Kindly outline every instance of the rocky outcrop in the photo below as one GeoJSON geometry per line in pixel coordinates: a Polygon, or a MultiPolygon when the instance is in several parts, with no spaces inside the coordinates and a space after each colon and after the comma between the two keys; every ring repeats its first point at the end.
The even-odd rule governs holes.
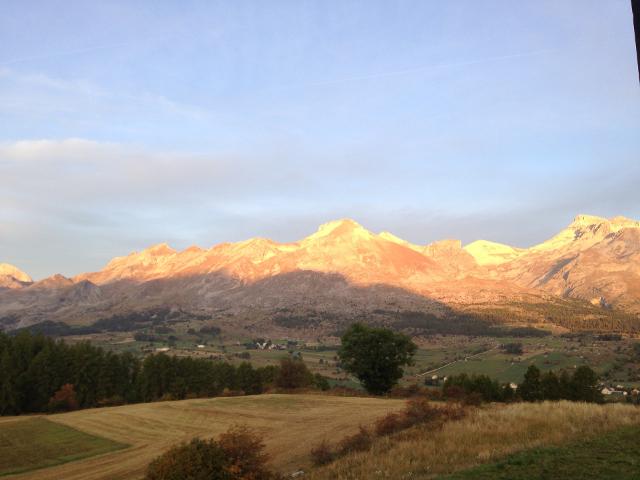
{"type": "Polygon", "coordinates": [[[148,307],[173,305],[205,312],[243,308],[253,311],[298,307],[328,309],[338,314],[357,314],[374,309],[440,309],[444,306],[548,301],[552,297],[578,298],[600,307],[640,312],[640,223],[620,216],[610,219],[579,214],[569,226],[547,241],[527,249],[481,240],[462,247],[459,240],[445,240],[425,245],[412,244],[388,232],[375,234],[353,220],[345,219],[322,224],[315,233],[297,242],[280,243],[260,237],[241,242],[219,244],[207,249],[192,247],[179,252],[164,243],[111,260],[102,270],[69,278],[58,275],[32,284],[9,267],[2,270],[19,286],[0,292],[0,316],[25,316],[31,319],[81,318],[148,307]]]}

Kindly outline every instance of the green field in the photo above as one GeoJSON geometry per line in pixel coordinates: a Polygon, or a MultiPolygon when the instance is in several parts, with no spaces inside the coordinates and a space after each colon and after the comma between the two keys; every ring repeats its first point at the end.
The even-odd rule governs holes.
{"type": "Polygon", "coordinates": [[[541,371],[566,369],[570,370],[582,365],[591,366],[600,375],[611,382],[634,386],[640,384],[640,370],[637,363],[629,362],[631,340],[614,341],[580,340],[564,338],[557,336],[549,336],[542,338],[474,338],[460,338],[444,337],[428,344],[422,344],[415,357],[416,365],[408,370],[406,381],[412,381],[429,378],[431,374],[419,377],[415,374],[435,370],[433,373],[441,377],[463,373],[472,374],[484,374],[503,382],[521,382],[529,365],[536,365],[541,371]],[[515,342],[522,343],[524,351],[522,355],[505,354],[497,345],[515,342]],[[483,351],[480,355],[472,356],[483,351]]]}
{"type": "Polygon", "coordinates": [[[88,434],[67,426],[51,422],[43,418],[31,418],[27,418],[0,422],[0,476],[28,471],[65,463],[126,448],[125,444],[88,434]]]}
{"type": "Polygon", "coordinates": [[[478,467],[446,477],[441,477],[441,480],[581,480],[594,479],[637,480],[640,476],[640,450],[637,445],[640,434],[640,426],[622,428],[589,441],[575,443],[567,446],[550,448],[540,448],[522,452],[512,455],[499,462],[478,467]]]}
{"type": "MultiPolygon", "coordinates": [[[[441,377],[462,373],[487,375],[501,382],[521,382],[528,366],[534,364],[543,371],[566,369],[570,370],[581,365],[589,365],[609,383],[630,386],[640,386],[640,360],[633,357],[632,346],[637,340],[630,338],[614,341],[601,341],[594,336],[585,335],[581,338],[569,338],[553,335],[538,338],[488,337],[469,337],[457,335],[436,335],[431,337],[415,339],[419,347],[415,356],[415,365],[407,368],[403,383],[422,382],[431,376],[418,376],[418,374],[437,369],[434,373],[441,377]],[[508,343],[523,343],[523,355],[510,355],[504,353],[496,346],[508,343]],[[482,351],[488,351],[478,356],[473,356],[482,351]]],[[[243,344],[251,339],[212,338],[203,349],[197,349],[194,336],[178,334],[179,339],[168,353],[183,356],[220,358],[235,364],[248,361],[257,366],[277,364],[280,359],[292,352],[300,355],[313,373],[319,373],[342,385],[357,387],[357,383],[345,372],[338,368],[337,354],[338,346],[334,344],[308,344],[301,340],[296,341],[285,350],[270,350],[248,349],[243,344]]],[[[167,342],[139,342],[134,340],[131,333],[113,333],[93,336],[91,341],[110,350],[131,352],[140,355],[158,348],[169,346],[167,342]]],[[[287,339],[273,338],[274,343],[287,344],[287,339]]]]}

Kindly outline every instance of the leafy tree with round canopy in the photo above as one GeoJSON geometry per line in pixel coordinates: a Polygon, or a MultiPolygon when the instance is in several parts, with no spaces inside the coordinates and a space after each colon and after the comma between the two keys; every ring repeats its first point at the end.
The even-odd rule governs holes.
{"type": "Polygon", "coordinates": [[[343,368],[357,377],[369,393],[376,394],[383,394],[389,391],[403,375],[403,366],[413,364],[413,356],[417,348],[408,336],[382,328],[375,328],[356,323],[351,326],[341,338],[342,344],[338,354],[343,368]]]}

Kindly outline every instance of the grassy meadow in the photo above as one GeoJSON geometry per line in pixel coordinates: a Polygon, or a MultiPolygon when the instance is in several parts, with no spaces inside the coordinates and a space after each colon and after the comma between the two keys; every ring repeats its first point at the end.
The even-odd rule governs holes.
{"type": "Polygon", "coordinates": [[[439,480],[532,480],[536,479],[551,480],[598,480],[605,479],[628,480],[637,480],[640,475],[640,454],[637,443],[640,432],[640,426],[624,427],[615,431],[603,434],[589,440],[576,442],[566,446],[558,447],[537,448],[511,455],[498,462],[477,467],[442,478],[439,480]]]}
{"type": "MultiPolygon", "coordinates": [[[[568,443],[596,439],[607,432],[614,432],[618,429],[633,427],[636,433],[640,428],[640,409],[630,406],[613,404],[603,405],[565,402],[523,403],[504,405],[490,405],[472,410],[461,420],[447,423],[441,428],[434,429],[428,425],[419,426],[391,436],[377,439],[370,451],[346,456],[325,467],[319,468],[306,477],[311,480],[355,480],[372,478],[387,479],[430,479],[501,460],[512,454],[538,448],[563,446],[568,443]]],[[[512,477],[532,480],[542,478],[535,475],[530,476],[512,477]]],[[[640,460],[640,453],[636,452],[635,461],[640,460]]],[[[462,478],[477,478],[471,475],[462,478]]],[[[605,460],[600,455],[600,463],[605,460]]]]}
{"type": "MultiPolygon", "coordinates": [[[[174,444],[199,436],[203,438],[215,437],[233,425],[245,424],[264,435],[266,449],[276,470],[286,473],[310,466],[309,449],[322,439],[354,433],[360,424],[368,424],[390,412],[404,408],[404,401],[399,400],[311,395],[288,395],[267,394],[256,396],[232,397],[149,403],[97,409],[91,409],[47,416],[43,421],[61,428],[70,427],[87,435],[101,437],[102,441],[129,444],[130,448],[8,477],[12,479],[55,480],[129,480],[142,478],[149,462],[174,444]]],[[[44,417],[5,417],[0,424],[0,439],[4,433],[25,435],[32,427],[32,423],[44,417]]],[[[41,437],[36,433],[32,440],[33,449],[22,453],[28,457],[42,456],[37,444],[51,441],[50,437],[41,437]]],[[[64,455],[83,455],[83,446],[80,441],[76,450],[70,448],[64,455]]]]}

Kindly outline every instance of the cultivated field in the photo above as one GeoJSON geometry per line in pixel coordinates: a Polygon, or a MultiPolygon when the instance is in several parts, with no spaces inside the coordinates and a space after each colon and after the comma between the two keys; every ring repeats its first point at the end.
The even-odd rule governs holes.
{"type": "MultiPolygon", "coordinates": [[[[355,432],[360,424],[369,424],[387,413],[404,407],[404,401],[383,399],[310,395],[261,395],[253,396],[204,399],[150,403],[80,411],[47,416],[48,421],[71,427],[85,433],[116,442],[128,444],[129,448],[47,468],[7,477],[13,479],[56,480],[128,480],[141,478],[149,462],[172,444],[197,436],[207,438],[216,436],[235,424],[246,424],[263,434],[274,468],[285,473],[308,467],[310,448],[325,438],[339,440],[344,436],[355,432]]],[[[0,432],[8,425],[18,426],[21,422],[26,429],[34,417],[13,417],[0,420],[0,432]]],[[[37,456],[42,452],[34,451],[30,453],[37,456]]]]}
{"type": "Polygon", "coordinates": [[[0,476],[12,473],[17,473],[78,460],[84,458],[102,454],[127,447],[127,445],[91,435],[58,423],[51,422],[42,417],[22,419],[18,418],[0,422],[0,476]]]}
{"type": "MultiPolygon", "coordinates": [[[[471,412],[467,417],[459,421],[446,423],[442,429],[434,429],[428,425],[413,428],[395,435],[377,440],[371,451],[347,456],[306,476],[310,480],[406,479],[419,480],[432,479],[482,464],[496,462],[513,453],[546,446],[561,446],[567,443],[599,438],[604,432],[612,432],[620,428],[630,427],[635,430],[634,438],[640,433],[640,409],[629,405],[599,405],[565,402],[521,403],[506,405],[489,405],[471,412]]],[[[595,466],[607,467],[607,459],[601,455],[595,466]]],[[[548,478],[533,475],[513,478],[531,479],[548,478]]],[[[640,457],[637,453],[633,460],[637,467],[640,457]]],[[[472,475],[460,478],[476,478],[472,475]]],[[[602,454],[592,450],[593,455],[602,454]]]]}
{"type": "MultiPolygon", "coordinates": [[[[571,370],[578,366],[589,365],[608,383],[640,387],[640,358],[634,352],[632,346],[638,339],[628,337],[611,341],[598,340],[597,335],[585,334],[574,338],[553,335],[537,338],[489,337],[474,337],[455,335],[414,338],[419,348],[415,356],[415,365],[407,368],[403,382],[407,383],[422,382],[429,377],[416,375],[429,371],[442,377],[461,373],[474,374],[484,374],[503,382],[521,382],[529,365],[536,365],[541,371],[566,369],[571,370]],[[524,352],[520,355],[507,354],[496,346],[507,343],[522,343],[524,352]]],[[[209,357],[222,358],[236,365],[247,360],[255,366],[275,365],[289,350],[300,354],[312,373],[319,373],[345,386],[354,387],[359,386],[348,374],[339,368],[336,358],[338,346],[329,342],[315,348],[301,340],[286,350],[247,350],[243,345],[249,338],[238,340],[212,338],[203,349],[196,348],[196,337],[174,331],[178,338],[177,344],[168,353],[180,356],[209,357]]],[[[68,342],[87,339],[107,349],[121,352],[126,351],[139,355],[143,354],[145,349],[152,351],[169,345],[166,341],[148,342],[136,342],[129,331],[78,337],[67,337],[68,342]]],[[[275,343],[286,344],[286,340],[274,338],[275,343]]]]}

